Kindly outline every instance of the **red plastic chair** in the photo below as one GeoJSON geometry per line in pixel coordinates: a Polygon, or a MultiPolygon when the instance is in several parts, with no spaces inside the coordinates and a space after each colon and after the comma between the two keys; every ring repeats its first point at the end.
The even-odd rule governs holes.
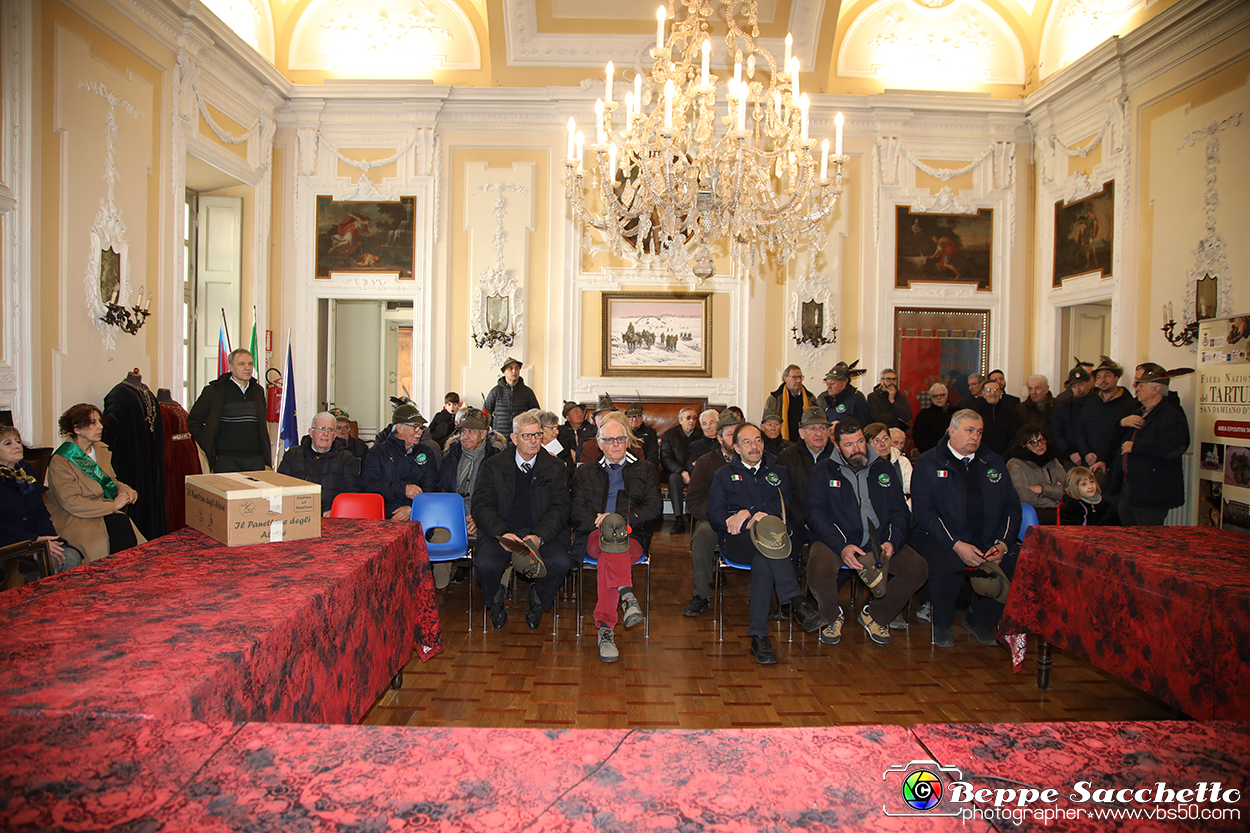
{"type": "Polygon", "coordinates": [[[363,493],[341,493],[334,498],[330,512],[330,517],[337,518],[385,519],[385,505],[383,497],[379,494],[363,493]]]}

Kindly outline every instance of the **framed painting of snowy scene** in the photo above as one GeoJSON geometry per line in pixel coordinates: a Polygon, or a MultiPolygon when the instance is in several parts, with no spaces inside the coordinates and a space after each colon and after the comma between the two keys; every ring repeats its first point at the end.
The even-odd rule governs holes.
{"type": "Polygon", "coordinates": [[[617,292],[602,294],[602,376],[672,376],[711,377],[710,342],[711,293],[654,293],[617,292]]]}

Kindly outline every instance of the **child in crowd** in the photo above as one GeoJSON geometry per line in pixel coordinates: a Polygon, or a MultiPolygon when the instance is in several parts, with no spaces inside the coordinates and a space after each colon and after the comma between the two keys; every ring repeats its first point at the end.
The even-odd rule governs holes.
{"type": "Polygon", "coordinates": [[[1078,466],[1068,471],[1065,493],[1065,500],[1059,505],[1059,522],[1061,526],[1089,526],[1104,523],[1109,510],[1108,504],[1104,502],[1096,478],[1089,468],[1078,466]]]}

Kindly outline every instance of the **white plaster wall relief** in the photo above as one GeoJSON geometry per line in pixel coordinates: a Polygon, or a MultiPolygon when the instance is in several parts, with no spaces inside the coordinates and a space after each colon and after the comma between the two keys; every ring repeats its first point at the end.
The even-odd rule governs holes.
{"type": "Polygon", "coordinates": [[[1111,36],[1121,33],[1122,22],[1147,5],[1147,0],[1058,0],[1050,9],[1043,27],[1039,50],[1041,77],[1046,78],[1063,67],[1074,62],[1111,36]]]}
{"type": "Polygon", "coordinates": [[[523,300],[516,270],[506,266],[505,255],[508,239],[508,233],[505,222],[508,211],[508,194],[528,195],[528,189],[513,183],[493,183],[478,186],[471,196],[492,192],[495,196],[491,214],[496,225],[492,239],[495,256],[495,265],[482,268],[478,276],[478,289],[474,299],[472,313],[472,337],[477,348],[489,350],[496,366],[502,361],[523,333],[523,300]]]}
{"type": "MultiPolygon", "coordinates": [[[[1205,136],[1205,178],[1206,186],[1204,196],[1205,234],[1193,250],[1194,263],[1187,273],[1184,312],[1180,324],[1189,323],[1191,315],[1197,317],[1199,281],[1212,278],[1217,282],[1216,309],[1207,313],[1203,318],[1228,316],[1238,313],[1234,299],[1232,273],[1226,254],[1224,240],[1216,229],[1216,211],[1220,204],[1218,192],[1218,167],[1220,160],[1220,142],[1217,133],[1240,126],[1244,113],[1239,112],[1190,133],[1184,137],[1177,149],[1178,154],[1196,146],[1205,136]]],[[[1188,345],[1191,352],[1197,352],[1197,342],[1188,345]]]]}
{"type": "Polygon", "coordinates": [[[808,251],[806,256],[807,266],[791,293],[789,337],[790,347],[798,352],[802,365],[823,366],[822,358],[836,342],[838,329],[836,320],[837,304],[835,296],[831,291],[837,272],[831,269],[824,251],[808,251]]]}
{"type": "Polygon", "coordinates": [[[116,201],[116,184],[120,174],[116,164],[116,150],[118,127],[115,113],[118,109],[136,121],[144,115],[122,96],[112,93],[104,83],[87,77],[78,87],[109,102],[105,126],[105,169],[106,195],[102,200],[90,233],[90,247],[84,281],[85,296],[89,314],[106,350],[114,350],[118,329],[105,323],[102,318],[106,311],[105,300],[101,295],[101,270],[104,253],[110,251],[118,255],[118,282],[113,300],[127,306],[131,300],[130,263],[125,224],[116,201]]]}
{"type": "Polygon", "coordinates": [[[329,70],[342,77],[363,78],[406,78],[426,76],[440,70],[475,70],[481,68],[480,46],[471,21],[462,8],[452,0],[314,0],[302,12],[292,31],[289,53],[289,67],[294,70],[329,70]]]}
{"type": "Polygon", "coordinates": [[[888,84],[918,88],[958,89],[963,86],[986,84],[1023,84],[1025,79],[1024,50],[1013,29],[998,12],[979,0],[955,0],[930,5],[908,0],[879,0],[866,8],[848,25],[836,60],[839,76],[875,78],[888,84]]]}

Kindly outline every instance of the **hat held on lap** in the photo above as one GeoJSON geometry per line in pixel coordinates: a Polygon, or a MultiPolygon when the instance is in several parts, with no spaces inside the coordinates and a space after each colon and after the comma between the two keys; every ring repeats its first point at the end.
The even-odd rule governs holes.
{"type": "Polygon", "coordinates": [[[629,551],[630,541],[630,528],[625,518],[615,512],[605,515],[598,528],[599,532],[599,545],[602,552],[609,553],[621,553],[629,551]]]}
{"type": "Polygon", "coordinates": [[[1006,603],[1010,589],[1010,581],[997,563],[986,560],[971,570],[970,577],[972,589],[979,595],[1000,603],[1006,603]]]}
{"type": "Polygon", "coordinates": [[[787,530],[785,521],[775,515],[768,515],[754,524],[750,530],[751,541],[759,552],[769,559],[779,560],[787,558],[791,555],[791,541],[787,530]]]}

